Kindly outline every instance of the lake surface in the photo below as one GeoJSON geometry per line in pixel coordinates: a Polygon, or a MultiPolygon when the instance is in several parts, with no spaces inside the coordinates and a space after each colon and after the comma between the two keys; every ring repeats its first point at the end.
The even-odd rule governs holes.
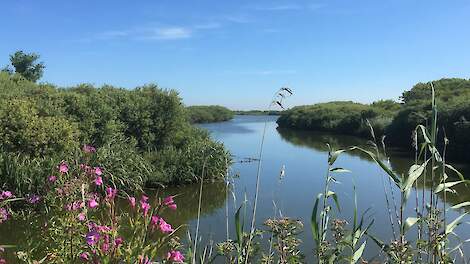
{"type": "MultiPolygon", "coordinates": [[[[274,215],[274,203],[278,214],[302,220],[305,226],[301,238],[304,242],[301,248],[311,263],[313,252],[313,243],[309,223],[315,198],[323,190],[325,173],[327,169],[327,142],[335,148],[345,148],[352,145],[367,146],[367,141],[353,137],[312,132],[285,130],[278,130],[274,116],[236,116],[232,121],[200,125],[210,131],[213,138],[224,143],[234,156],[234,163],[230,172],[231,183],[229,187],[223,182],[204,185],[202,204],[201,233],[203,243],[220,242],[226,239],[227,221],[226,214],[228,209],[229,233],[234,238],[234,218],[235,212],[243,201],[247,199],[247,228],[251,217],[252,204],[255,191],[257,161],[252,160],[258,157],[263,128],[267,120],[265,143],[264,147],[257,219],[258,227],[263,228],[263,222],[274,215]],[[281,169],[285,168],[285,175],[280,179],[281,169]]],[[[336,178],[340,183],[331,188],[338,194],[342,209],[337,217],[351,222],[353,213],[353,180],[357,189],[357,197],[360,213],[370,208],[369,214],[375,221],[371,232],[386,242],[393,238],[386,206],[384,192],[384,182],[387,190],[391,189],[383,172],[369,159],[356,153],[346,153],[337,160],[336,166],[348,169],[352,173],[338,174],[336,178]]],[[[193,234],[196,224],[199,185],[191,185],[164,190],[162,195],[171,194],[181,194],[175,199],[178,204],[178,210],[165,216],[172,225],[188,224],[179,234],[185,238],[188,228],[193,234]]],[[[31,225],[17,221],[11,221],[0,226],[0,244],[25,243],[19,235],[26,229],[30,229],[31,225]]],[[[413,162],[412,154],[398,151],[390,151],[391,165],[398,173],[406,172],[413,162]]],[[[448,204],[456,204],[465,199],[469,199],[470,191],[464,188],[458,190],[460,197],[448,196],[448,204]]],[[[364,254],[366,258],[376,257],[379,251],[372,241],[368,241],[368,245],[364,254]]],[[[465,239],[470,238],[470,229],[462,224],[455,231],[465,239]]],[[[414,216],[414,202],[410,202],[407,211],[407,216],[414,216]]],[[[469,166],[456,164],[464,173],[469,172],[469,166]]],[[[447,215],[452,220],[457,217],[457,212],[450,211],[447,215]]],[[[428,188],[420,184],[417,191],[421,194],[423,188],[427,192],[428,188]]],[[[409,196],[414,198],[416,190],[409,196]]],[[[465,251],[470,252],[468,246],[465,251]]]]}

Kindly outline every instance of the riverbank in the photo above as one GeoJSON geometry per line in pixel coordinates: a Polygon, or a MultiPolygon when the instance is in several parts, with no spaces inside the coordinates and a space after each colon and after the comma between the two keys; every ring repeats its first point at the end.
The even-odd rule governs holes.
{"type": "Polygon", "coordinates": [[[113,185],[127,191],[137,191],[147,186],[176,185],[199,181],[204,167],[206,180],[223,179],[227,168],[230,164],[230,155],[223,145],[212,140],[207,132],[191,125],[185,109],[176,91],[164,90],[153,84],[141,86],[131,90],[106,85],[101,87],[85,84],[64,88],[49,84],[37,84],[27,80],[20,75],[0,72],[0,149],[0,175],[1,187],[13,191],[18,195],[39,194],[48,186],[45,180],[49,175],[51,169],[62,161],[69,162],[83,157],[83,146],[97,151],[93,159],[103,165],[102,170],[113,171],[113,185]]]}
{"type": "MultiPolygon", "coordinates": [[[[429,126],[433,115],[431,107],[431,83],[418,83],[411,90],[403,92],[400,104],[390,100],[380,101],[369,104],[362,104],[349,101],[332,102],[303,106],[298,106],[282,112],[277,122],[280,127],[303,130],[324,131],[341,134],[353,135],[368,139],[372,139],[370,127],[373,128],[377,141],[381,142],[382,136],[386,136],[385,141],[386,145],[412,149],[413,143],[412,131],[419,125],[429,126]]],[[[442,147],[444,143],[444,135],[449,141],[447,148],[447,157],[453,160],[469,162],[470,157],[465,154],[470,145],[470,118],[470,79],[443,79],[432,82],[436,92],[436,103],[438,107],[438,145],[442,147]]]]}

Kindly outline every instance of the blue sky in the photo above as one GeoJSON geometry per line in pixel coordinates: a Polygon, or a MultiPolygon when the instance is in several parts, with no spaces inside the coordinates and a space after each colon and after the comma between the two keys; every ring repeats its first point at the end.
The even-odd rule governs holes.
{"type": "Polygon", "coordinates": [[[186,104],[220,104],[235,109],[265,108],[275,90],[285,84],[294,89],[295,95],[286,102],[289,106],[335,100],[351,100],[369,102],[382,98],[397,99],[401,92],[417,82],[449,77],[470,78],[470,0],[464,0],[294,0],[286,1],[147,0],[134,1],[122,0],[90,0],[62,1],[12,0],[0,2],[0,65],[8,64],[8,55],[19,49],[40,54],[47,67],[42,80],[64,86],[86,82],[100,85],[105,83],[128,88],[151,82],[157,83],[164,88],[172,88],[179,91],[186,104]]]}

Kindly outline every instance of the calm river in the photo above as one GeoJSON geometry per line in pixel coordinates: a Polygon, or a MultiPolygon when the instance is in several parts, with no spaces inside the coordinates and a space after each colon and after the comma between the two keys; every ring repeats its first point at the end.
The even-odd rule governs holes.
{"type": "MultiPolygon", "coordinates": [[[[243,201],[247,199],[247,217],[251,215],[256,180],[257,162],[250,159],[257,158],[265,119],[268,121],[264,148],[257,219],[258,227],[263,228],[263,222],[274,215],[274,203],[278,214],[302,220],[305,225],[301,239],[303,240],[302,249],[310,263],[312,259],[313,243],[309,224],[315,197],[321,192],[324,185],[324,177],[327,166],[327,142],[335,148],[343,148],[354,145],[366,146],[367,142],[359,138],[321,133],[278,130],[273,116],[236,116],[232,121],[201,125],[210,131],[214,138],[224,143],[234,156],[235,163],[230,172],[233,178],[228,192],[225,183],[204,184],[201,225],[202,243],[225,241],[226,237],[226,213],[228,208],[230,237],[234,238],[234,213],[243,201]],[[285,175],[280,179],[281,168],[285,168],[285,175]]],[[[376,220],[371,232],[383,240],[389,241],[393,238],[385,202],[383,178],[389,191],[388,180],[377,166],[370,160],[356,153],[346,153],[338,159],[336,166],[348,169],[352,172],[336,176],[339,183],[332,188],[339,196],[342,209],[338,217],[351,222],[353,211],[353,180],[356,184],[359,211],[363,212],[370,208],[370,217],[376,220]]],[[[164,193],[181,195],[176,198],[179,210],[166,217],[171,224],[188,224],[190,231],[195,230],[198,202],[198,185],[168,189],[164,193]]],[[[18,235],[31,226],[26,223],[12,221],[0,226],[0,244],[24,243],[18,235]]],[[[394,170],[401,173],[407,171],[412,162],[412,154],[394,151],[390,151],[391,163],[394,170]]],[[[459,193],[460,197],[448,197],[448,204],[456,204],[470,196],[469,189],[460,189],[459,193]]],[[[369,241],[364,255],[368,259],[376,257],[379,251],[372,241],[369,241]]],[[[462,225],[455,231],[465,239],[470,238],[470,227],[462,225]]],[[[413,216],[414,204],[411,201],[406,215],[413,216]]],[[[464,174],[470,172],[469,167],[457,164],[464,174]]],[[[447,214],[451,221],[458,215],[452,211],[447,214]]],[[[187,232],[187,228],[181,234],[184,238],[187,232]]],[[[417,188],[421,194],[423,186],[417,188]]],[[[246,227],[250,226],[247,219],[246,227]]],[[[470,252],[468,246],[465,251],[470,252]]],[[[410,197],[415,197],[413,192],[410,197]]]]}

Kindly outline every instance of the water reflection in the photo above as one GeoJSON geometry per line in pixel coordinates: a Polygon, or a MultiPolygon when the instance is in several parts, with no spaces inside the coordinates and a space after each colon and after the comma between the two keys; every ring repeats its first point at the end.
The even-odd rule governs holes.
{"type": "MultiPolygon", "coordinates": [[[[276,128],[281,137],[288,142],[297,146],[307,147],[322,152],[327,152],[328,150],[326,143],[330,144],[333,149],[346,149],[352,146],[358,146],[364,148],[370,148],[371,144],[367,140],[356,137],[341,135],[336,135],[328,134],[323,132],[305,131],[294,130],[281,128],[276,128]]],[[[390,160],[390,165],[394,171],[400,175],[404,175],[408,172],[409,168],[414,162],[414,158],[412,153],[403,150],[391,148],[387,150],[387,154],[390,160]]],[[[461,184],[454,187],[456,193],[446,193],[447,204],[454,205],[470,200],[470,186],[461,184]]],[[[433,185],[430,171],[427,172],[426,182],[423,182],[424,177],[421,177],[416,186],[418,190],[429,190],[433,185]]],[[[347,155],[359,157],[361,160],[373,161],[369,156],[357,151],[349,151],[347,155]]],[[[460,163],[456,166],[465,176],[468,169],[460,163]]],[[[454,181],[459,180],[455,174],[449,171],[449,181],[454,181]]],[[[443,191],[437,195],[443,200],[443,191]]],[[[470,212],[470,208],[463,208],[459,210],[464,210],[470,212]]],[[[437,186],[439,182],[435,181],[433,186],[437,186]]]]}

